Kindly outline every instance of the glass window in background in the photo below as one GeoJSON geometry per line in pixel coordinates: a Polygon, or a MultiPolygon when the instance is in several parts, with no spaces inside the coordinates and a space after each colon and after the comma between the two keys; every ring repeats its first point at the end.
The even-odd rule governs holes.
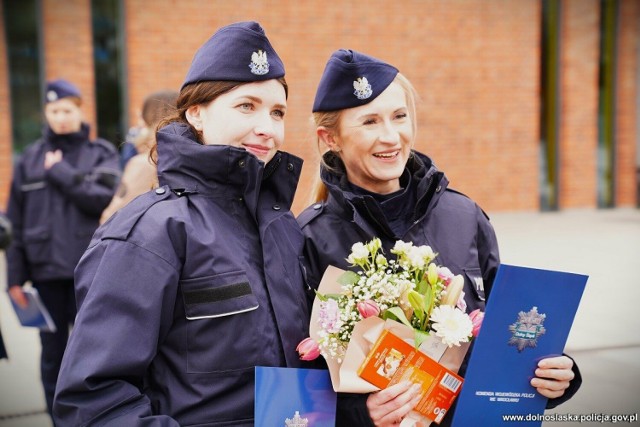
{"type": "Polygon", "coordinates": [[[125,97],[124,60],[124,38],[123,33],[124,25],[122,13],[122,2],[118,0],[92,0],[93,41],[96,94],[97,134],[119,147],[124,140],[127,128],[127,109],[124,101],[125,97]]]}
{"type": "Polygon", "coordinates": [[[22,0],[20,1],[6,1],[2,2],[7,49],[9,74],[10,104],[12,128],[13,152],[15,156],[21,154],[25,147],[41,136],[41,127],[43,123],[42,108],[42,90],[41,83],[42,61],[41,36],[39,32],[41,17],[40,2],[36,0],[22,0]]]}

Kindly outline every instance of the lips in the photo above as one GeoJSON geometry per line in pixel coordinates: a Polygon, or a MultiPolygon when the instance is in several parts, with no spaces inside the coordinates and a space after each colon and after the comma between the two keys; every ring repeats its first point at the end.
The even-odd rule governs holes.
{"type": "Polygon", "coordinates": [[[248,151],[255,155],[257,157],[262,157],[266,155],[271,151],[270,147],[257,144],[243,144],[243,147],[248,151]]]}
{"type": "Polygon", "coordinates": [[[400,152],[399,150],[396,150],[387,152],[379,153],[374,153],[373,156],[379,159],[386,160],[392,160],[398,157],[398,156],[400,152]]]}

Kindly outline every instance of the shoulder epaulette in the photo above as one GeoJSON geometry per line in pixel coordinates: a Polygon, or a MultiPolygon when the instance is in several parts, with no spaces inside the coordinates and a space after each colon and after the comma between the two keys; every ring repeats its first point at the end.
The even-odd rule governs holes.
{"type": "Polygon", "coordinates": [[[306,208],[303,212],[298,215],[297,220],[300,226],[300,227],[304,227],[312,221],[317,217],[323,212],[325,206],[325,202],[318,202],[306,208]]]}
{"type": "Polygon", "coordinates": [[[167,186],[163,186],[139,196],[115,213],[105,224],[101,239],[111,239],[126,240],[133,229],[141,217],[155,204],[168,198],[173,194],[167,186]]]}
{"type": "Polygon", "coordinates": [[[115,146],[113,144],[106,140],[101,138],[96,138],[96,139],[92,141],[97,146],[99,146],[110,152],[115,152],[116,150],[115,146]]]}
{"type": "Polygon", "coordinates": [[[490,220],[490,218],[486,212],[476,203],[470,197],[463,193],[454,189],[447,187],[446,190],[460,195],[468,199],[474,203],[476,204],[483,214],[487,219],[488,220],[490,220]]]}

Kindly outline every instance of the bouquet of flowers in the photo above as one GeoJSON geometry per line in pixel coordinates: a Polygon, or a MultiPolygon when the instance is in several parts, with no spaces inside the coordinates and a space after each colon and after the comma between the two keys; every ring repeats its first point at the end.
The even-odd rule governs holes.
{"type": "MultiPolygon", "coordinates": [[[[347,260],[357,271],[343,271],[330,267],[325,275],[333,268],[337,277],[326,281],[324,277],[316,296],[310,325],[311,337],[302,341],[297,349],[303,360],[311,360],[321,355],[327,360],[336,391],[366,392],[372,390],[359,384],[336,387],[343,375],[336,372],[346,364],[351,370],[362,361],[367,351],[363,338],[371,344],[384,328],[403,328],[405,337],[413,340],[416,348],[427,345],[443,347],[436,360],[449,348],[463,347],[466,354],[466,345],[477,334],[484,314],[478,310],[466,315],[463,290],[464,280],[461,275],[453,275],[448,268],[437,265],[434,261],[437,255],[429,246],[417,246],[399,240],[391,251],[396,259],[387,259],[381,249],[381,240],[375,237],[371,242],[354,244],[347,260]],[[365,347],[356,352],[357,356],[349,355],[353,341],[365,347]]],[[[352,374],[349,381],[355,380],[352,374]]]]}

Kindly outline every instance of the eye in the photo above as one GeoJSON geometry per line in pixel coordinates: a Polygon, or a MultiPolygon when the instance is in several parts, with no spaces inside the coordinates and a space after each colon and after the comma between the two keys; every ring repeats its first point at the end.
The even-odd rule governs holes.
{"type": "Polygon", "coordinates": [[[280,119],[283,119],[285,115],[285,113],[284,111],[280,109],[273,110],[271,114],[280,119]]]}
{"type": "Polygon", "coordinates": [[[398,119],[403,119],[407,117],[408,116],[407,113],[400,113],[396,114],[395,118],[398,119]]]}
{"type": "Polygon", "coordinates": [[[253,108],[253,104],[251,103],[241,103],[236,107],[243,111],[251,111],[253,108]]]}
{"type": "Polygon", "coordinates": [[[376,123],[376,119],[372,118],[370,118],[365,120],[364,119],[363,125],[371,125],[376,123]]]}

